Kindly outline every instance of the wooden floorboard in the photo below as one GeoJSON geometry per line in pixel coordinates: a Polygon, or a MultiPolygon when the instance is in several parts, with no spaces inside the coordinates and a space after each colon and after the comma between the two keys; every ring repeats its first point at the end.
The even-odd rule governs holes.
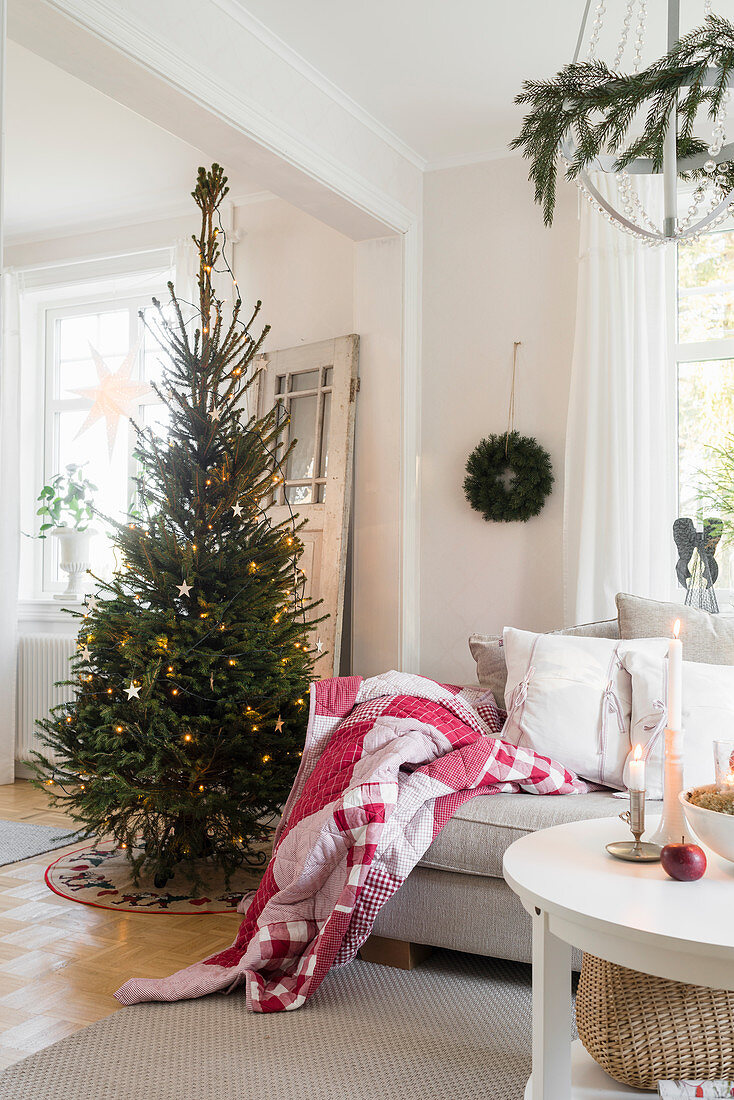
{"type": "MultiPolygon", "coordinates": [[[[54,895],[44,883],[45,868],[59,855],[80,845],[77,844],[0,868],[0,1070],[115,1011],[126,1011],[111,994],[131,976],[163,977],[233,942],[240,920],[237,914],[176,916],[114,912],[83,905],[54,895]]],[[[49,807],[45,793],[32,787],[26,780],[0,787],[0,818],[66,827],[72,824],[64,814],[49,807]]]]}

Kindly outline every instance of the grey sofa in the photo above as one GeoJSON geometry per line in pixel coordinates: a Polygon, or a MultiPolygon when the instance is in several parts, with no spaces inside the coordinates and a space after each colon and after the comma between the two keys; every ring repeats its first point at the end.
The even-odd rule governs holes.
{"type": "MultiPolygon", "coordinates": [[[[384,938],[527,962],[531,959],[531,920],[502,877],[502,859],[507,846],[526,833],[576,820],[612,816],[624,810],[626,804],[607,791],[566,796],[519,794],[481,795],[465,803],[445,826],[398,892],[382,907],[372,933],[384,938]]],[[[573,961],[580,966],[580,955],[573,961]]]]}
{"type": "MultiPolygon", "coordinates": [[[[531,959],[531,926],[529,917],[502,877],[503,852],[516,839],[528,833],[566,822],[616,815],[625,809],[625,803],[610,792],[598,792],[584,795],[542,796],[521,793],[479,796],[466,802],[446,825],[401,888],[380,911],[372,935],[409,944],[430,945],[525,962],[531,959]]],[[[469,645],[477,663],[479,681],[502,704],[506,675],[500,636],[472,635],[469,645]]],[[[617,619],[575,627],[559,633],[603,637],[619,637],[617,619]]],[[[374,951],[374,961],[381,961],[379,949],[374,951]]],[[[580,967],[580,954],[576,953],[574,964],[580,967]]],[[[388,951],[383,961],[396,956],[388,951]]]]}

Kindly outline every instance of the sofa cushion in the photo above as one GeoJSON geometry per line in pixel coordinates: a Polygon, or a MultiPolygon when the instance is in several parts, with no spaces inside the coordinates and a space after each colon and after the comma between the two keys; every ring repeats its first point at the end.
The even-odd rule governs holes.
{"type": "MultiPolygon", "coordinates": [[[[491,691],[498,705],[503,706],[507,672],[502,635],[472,634],[469,639],[470,651],[477,664],[477,676],[481,687],[491,691]]],[[[571,636],[606,638],[619,638],[617,619],[611,619],[577,626],[562,630],[551,632],[571,636]]]]}
{"type": "Polygon", "coordinates": [[[620,592],[616,597],[620,635],[624,639],[660,637],[670,637],[675,620],[680,619],[684,660],[709,664],[734,664],[734,619],[678,604],[646,599],[620,592]]]}
{"type": "Polygon", "coordinates": [[[535,795],[524,793],[481,795],[467,801],[456,812],[433,842],[420,861],[420,866],[472,875],[502,878],[502,862],[505,851],[513,841],[530,832],[573,821],[618,815],[626,806],[626,801],[613,797],[611,790],[579,795],[535,795]]]}

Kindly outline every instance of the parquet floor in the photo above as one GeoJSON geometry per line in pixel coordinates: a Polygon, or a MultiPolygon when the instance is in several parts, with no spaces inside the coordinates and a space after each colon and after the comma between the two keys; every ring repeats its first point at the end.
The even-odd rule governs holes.
{"type": "MultiPolygon", "coordinates": [[[[157,914],[118,913],[87,906],[58,897],[48,889],[43,878],[46,866],[66,849],[60,849],[0,869],[0,1069],[122,1008],[111,995],[130,976],[161,977],[190,964],[233,942],[240,919],[236,914],[181,916],[157,914]]],[[[68,823],[64,815],[49,808],[45,794],[22,780],[12,785],[0,786],[0,818],[62,826],[68,823]]]]}

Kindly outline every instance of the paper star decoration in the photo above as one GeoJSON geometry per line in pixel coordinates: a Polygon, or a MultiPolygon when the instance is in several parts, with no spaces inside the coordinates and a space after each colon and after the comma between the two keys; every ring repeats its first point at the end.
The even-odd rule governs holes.
{"type": "Polygon", "coordinates": [[[323,649],[323,644],[320,638],[317,638],[316,648],[319,653],[321,653],[323,649]]]}
{"type": "Polygon", "coordinates": [[[192,585],[191,587],[185,579],[184,581],[178,588],[178,593],[180,597],[184,596],[189,597],[190,592],[192,589],[192,585]]]}
{"type": "Polygon", "coordinates": [[[278,719],[275,725],[275,729],[279,734],[282,730],[284,725],[281,715],[279,713],[278,719]]]}
{"type": "Polygon", "coordinates": [[[140,695],[140,687],[136,687],[131,680],[129,687],[126,689],[127,693],[128,701],[133,698],[139,699],[140,695]]]}
{"type": "Polygon", "coordinates": [[[96,597],[88,597],[87,606],[88,610],[95,611],[98,607],[98,602],[96,597]]]}
{"type": "Polygon", "coordinates": [[[115,372],[111,372],[96,349],[90,343],[90,349],[97,373],[99,385],[95,387],[76,389],[72,392],[90,400],[92,404],[86,419],[77,433],[77,437],[96,423],[99,419],[105,418],[109,453],[112,455],[120,418],[128,418],[140,398],[152,391],[149,384],[132,380],[132,373],[137,359],[140,342],[134,347],[130,350],[122,363],[115,372]]]}
{"type": "Polygon", "coordinates": [[[233,512],[236,517],[241,517],[243,510],[241,505],[238,503],[232,507],[233,512]]]}
{"type": "Polygon", "coordinates": [[[87,644],[81,651],[81,656],[83,660],[88,661],[91,659],[91,652],[87,644]]]}
{"type": "Polygon", "coordinates": [[[214,421],[219,421],[221,417],[221,411],[219,407],[213,406],[210,412],[210,418],[214,421]]]}

